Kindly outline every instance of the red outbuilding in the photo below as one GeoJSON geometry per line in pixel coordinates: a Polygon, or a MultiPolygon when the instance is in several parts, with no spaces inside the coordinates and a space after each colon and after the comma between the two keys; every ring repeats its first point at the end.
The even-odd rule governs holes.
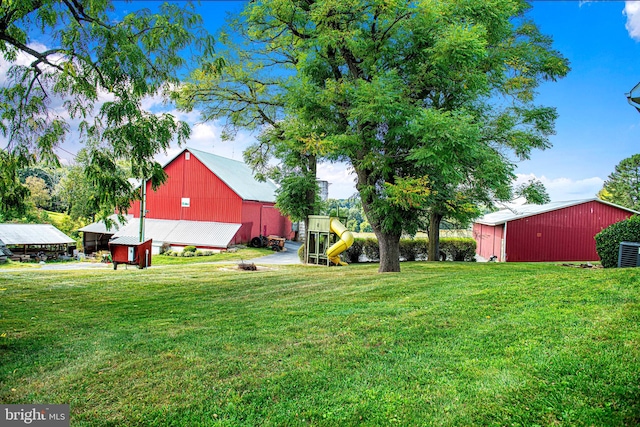
{"type": "Polygon", "coordinates": [[[615,223],[626,219],[639,212],[597,199],[588,199],[563,202],[556,202],[543,205],[525,205],[503,210],[489,214],[475,221],[473,228],[473,234],[477,244],[476,253],[486,259],[496,256],[498,261],[520,262],[565,261],[595,261],[599,260],[596,250],[594,236],[602,230],[615,223]]]}
{"type": "MultiPolygon", "coordinates": [[[[145,237],[153,238],[154,247],[162,243],[168,243],[173,246],[193,245],[201,248],[222,249],[231,244],[246,243],[260,235],[276,235],[291,239],[292,235],[291,221],[275,208],[276,186],[271,180],[263,182],[256,180],[250,168],[245,163],[198,150],[187,148],[166,164],[164,170],[168,176],[166,182],[156,190],[152,190],[150,183],[146,184],[146,227],[145,237]]],[[[124,228],[117,231],[114,236],[137,235],[140,212],[139,202],[135,202],[128,213],[135,215],[124,228]]]]}

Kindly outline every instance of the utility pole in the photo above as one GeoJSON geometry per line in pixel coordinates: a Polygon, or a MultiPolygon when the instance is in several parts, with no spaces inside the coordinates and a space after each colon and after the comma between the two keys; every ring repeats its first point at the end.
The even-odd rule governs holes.
{"type": "Polygon", "coordinates": [[[145,230],[146,203],[146,180],[142,180],[141,189],[140,212],[139,238],[140,243],[144,242],[145,230]]]}

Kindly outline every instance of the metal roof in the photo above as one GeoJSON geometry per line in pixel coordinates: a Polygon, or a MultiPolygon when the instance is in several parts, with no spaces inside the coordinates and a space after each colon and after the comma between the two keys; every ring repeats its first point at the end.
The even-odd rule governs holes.
{"type": "Polygon", "coordinates": [[[189,151],[208,168],[244,200],[248,200],[268,202],[275,202],[277,186],[269,180],[262,182],[255,179],[253,172],[249,166],[242,162],[208,153],[203,151],[188,148],[183,151],[189,151]]]}
{"type": "Polygon", "coordinates": [[[493,226],[503,224],[507,222],[548,212],[578,205],[594,201],[616,207],[633,213],[638,214],[639,212],[608,202],[595,198],[586,199],[567,201],[553,202],[543,205],[527,204],[497,211],[486,215],[476,220],[476,223],[493,226]]]}
{"type": "Polygon", "coordinates": [[[78,231],[95,233],[100,234],[113,234],[125,225],[134,217],[130,214],[124,216],[124,222],[120,222],[117,215],[115,214],[108,217],[114,222],[113,226],[109,229],[108,229],[103,221],[99,221],[85,226],[79,229],[78,231]]]}
{"type": "Polygon", "coordinates": [[[36,245],[59,244],[72,244],[76,241],[68,236],[52,225],[48,224],[6,224],[0,224],[0,239],[7,245],[36,245]]]}
{"type": "MultiPolygon", "coordinates": [[[[241,226],[240,224],[198,221],[174,220],[151,219],[147,218],[145,221],[145,239],[153,239],[154,243],[165,242],[173,244],[215,247],[226,248],[234,236],[241,226]]],[[[114,234],[114,238],[120,238],[124,236],[139,236],[139,219],[135,218],[114,234]]],[[[135,237],[135,241],[139,242],[138,237],[135,237]]]]}
{"type": "Polygon", "coordinates": [[[110,240],[108,244],[116,243],[114,244],[125,245],[138,245],[141,243],[138,236],[122,236],[110,240]]]}

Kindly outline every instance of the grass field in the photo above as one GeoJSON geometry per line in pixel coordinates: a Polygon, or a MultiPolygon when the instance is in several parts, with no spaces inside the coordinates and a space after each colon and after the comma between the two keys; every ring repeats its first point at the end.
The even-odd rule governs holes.
{"type": "Polygon", "coordinates": [[[575,269],[547,264],[404,263],[400,274],[376,274],[377,265],[358,265],[341,268],[293,266],[254,272],[238,271],[218,265],[184,265],[173,268],[85,271],[0,271],[0,403],[70,403],[73,426],[359,426],[631,426],[640,424],[640,270],[575,269]]]}

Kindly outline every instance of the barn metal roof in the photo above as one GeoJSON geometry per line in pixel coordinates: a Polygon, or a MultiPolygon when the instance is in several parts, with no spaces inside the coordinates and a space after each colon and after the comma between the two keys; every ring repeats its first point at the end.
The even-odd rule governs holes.
{"type": "MultiPolygon", "coordinates": [[[[227,247],[234,236],[241,226],[240,224],[200,221],[145,219],[145,239],[152,239],[156,242],[165,242],[173,244],[203,246],[224,248],[227,247]]],[[[127,225],[123,227],[114,234],[114,238],[126,236],[138,236],[139,232],[139,219],[133,219],[127,225]]],[[[134,239],[138,242],[138,237],[134,239]]]]}
{"type": "Polygon", "coordinates": [[[0,239],[7,245],[37,245],[60,244],[72,244],[76,241],[68,236],[52,225],[48,224],[6,224],[0,224],[0,239]]]}
{"type": "Polygon", "coordinates": [[[103,221],[99,221],[85,226],[79,229],[78,231],[95,233],[100,234],[113,234],[125,225],[133,218],[133,215],[124,215],[124,222],[120,222],[117,215],[113,215],[109,216],[110,220],[114,221],[114,225],[109,229],[108,229],[103,221]]]}
{"type": "Polygon", "coordinates": [[[595,201],[622,209],[633,213],[638,214],[639,212],[608,202],[595,198],[586,199],[567,201],[553,202],[543,205],[527,204],[497,211],[486,215],[476,220],[476,223],[493,226],[503,224],[507,222],[522,218],[528,217],[585,203],[595,201]]]}
{"type": "Polygon", "coordinates": [[[210,153],[194,149],[189,148],[185,150],[190,152],[226,184],[244,200],[248,200],[268,202],[275,202],[277,185],[270,181],[261,182],[254,178],[253,172],[249,166],[242,162],[215,155],[210,153]]]}

